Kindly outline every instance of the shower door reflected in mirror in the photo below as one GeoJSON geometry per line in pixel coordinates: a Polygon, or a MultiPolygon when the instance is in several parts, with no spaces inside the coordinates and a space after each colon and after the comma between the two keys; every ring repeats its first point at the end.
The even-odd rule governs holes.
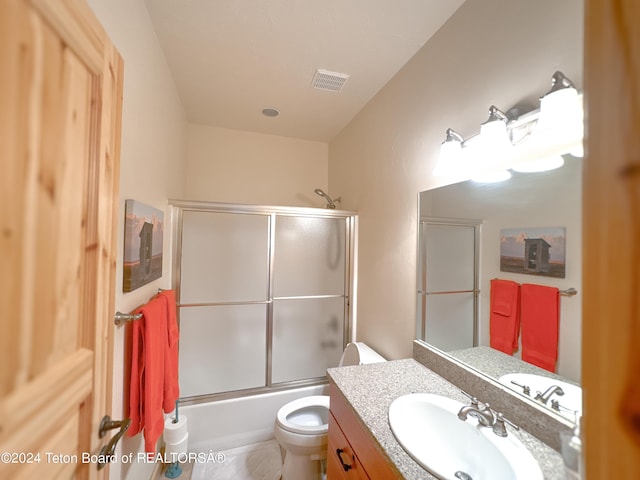
{"type": "Polygon", "coordinates": [[[418,301],[418,310],[421,321],[418,337],[444,351],[458,350],[478,345],[477,321],[478,305],[478,245],[480,222],[471,220],[457,220],[427,217],[421,219],[419,232],[418,301]]]}

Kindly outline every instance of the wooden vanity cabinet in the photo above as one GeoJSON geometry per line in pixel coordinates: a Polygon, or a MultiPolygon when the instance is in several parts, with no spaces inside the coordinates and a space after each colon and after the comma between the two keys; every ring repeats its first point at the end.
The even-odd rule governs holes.
{"type": "Polygon", "coordinates": [[[327,457],[327,480],[354,479],[369,479],[374,480],[401,479],[402,477],[377,448],[374,440],[366,430],[345,398],[335,385],[330,384],[330,410],[327,457]]]}
{"type": "Polygon", "coordinates": [[[359,461],[344,434],[332,414],[330,414],[329,423],[329,434],[327,456],[327,480],[356,479],[368,480],[370,478],[359,461]]]}

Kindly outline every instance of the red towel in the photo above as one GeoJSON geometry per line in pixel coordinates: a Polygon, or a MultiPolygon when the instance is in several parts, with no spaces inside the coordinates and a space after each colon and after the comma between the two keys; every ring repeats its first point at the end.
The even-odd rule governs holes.
{"type": "Polygon", "coordinates": [[[164,417],[163,412],[168,413],[174,410],[179,393],[177,376],[178,342],[179,337],[176,320],[175,298],[172,291],[165,291],[134,312],[143,314],[142,318],[132,323],[132,341],[129,415],[132,423],[126,435],[133,436],[144,430],[145,452],[155,453],[156,444],[164,429],[164,417]]]}
{"type": "Polygon", "coordinates": [[[179,331],[176,316],[176,304],[174,290],[164,290],[159,295],[165,302],[165,306],[167,314],[167,340],[166,353],[164,357],[165,361],[164,389],[163,396],[163,410],[167,413],[172,412],[175,408],[175,403],[179,397],[178,368],[178,351],[179,331]]]}
{"type": "Polygon", "coordinates": [[[511,355],[518,349],[518,338],[520,326],[519,284],[513,281],[496,279],[491,279],[490,307],[490,346],[507,354],[511,355]]]}
{"type": "Polygon", "coordinates": [[[522,360],[555,373],[558,353],[559,315],[559,292],[557,288],[531,284],[523,284],[521,290],[521,305],[522,311],[521,315],[522,327],[522,360]]]}

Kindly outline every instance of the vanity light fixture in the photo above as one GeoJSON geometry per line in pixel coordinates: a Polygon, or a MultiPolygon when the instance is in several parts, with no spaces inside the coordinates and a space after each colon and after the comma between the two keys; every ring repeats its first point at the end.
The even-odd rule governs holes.
{"type": "MultiPolygon", "coordinates": [[[[581,138],[583,134],[582,110],[581,101],[577,90],[572,82],[560,71],[556,71],[552,77],[552,88],[540,100],[540,114],[531,140],[540,145],[552,145],[581,138]]],[[[574,152],[581,156],[580,148],[573,148],[574,152]]]]}
{"type": "Polygon", "coordinates": [[[440,156],[433,173],[437,176],[449,176],[455,174],[457,169],[461,166],[462,160],[462,145],[464,141],[461,135],[460,135],[449,127],[446,131],[446,138],[442,143],[440,149],[440,156]]]}
{"type": "Polygon", "coordinates": [[[482,144],[482,148],[494,152],[497,150],[502,151],[512,146],[509,133],[507,129],[507,124],[508,118],[503,112],[493,105],[489,109],[489,117],[480,127],[480,136],[479,140],[482,144]]]}
{"type": "Polygon", "coordinates": [[[489,119],[480,125],[480,133],[466,140],[449,127],[446,132],[446,138],[441,146],[439,159],[433,173],[439,176],[445,175],[470,178],[477,181],[500,181],[510,178],[510,174],[506,169],[522,172],[536,172],[550,170],[564,165],[563,155],[568,153],[578,157],[582,157],[583,119],[582,97],[573,84],[561,71],[556,71],[552,77],[552,87],[540,100],[539,109],[509,116],[493,105],[489,108],[489,119]]]}
{"type": "Polygon", "coordinates": [[[509,158],[513,146],[511,142],[510,134],[507,128],[508,117],[494,105],[489,108],[489,118],[480,127],[480,132],[478,140],[479,144],[479,150],[473,170],[477,172],[472,175],[471,180],[480,183],[494,183],[504,181],[510,179],[511,175],[507,170],[502,167],[509,158]]]}

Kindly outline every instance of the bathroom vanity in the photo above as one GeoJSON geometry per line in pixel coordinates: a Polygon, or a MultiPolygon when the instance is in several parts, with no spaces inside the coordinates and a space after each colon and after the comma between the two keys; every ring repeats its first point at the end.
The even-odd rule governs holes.
{"type": "MultiPolygon", "coordinates": [[[[460,389],[413,359],[406,359],[374,364],[327,369],[331,394],[327,467],[328,480],[348,478],[375,479],[401,478],[418,480],[437,478],[410,457],[396,439],[389,425],[388,413],[391,403],[398,397],[412,393],[432,393],[448,397],[464,403],[469,402],[460,389]]],[[[515,435],[535,458],[547,480],[565,479],[563,460],[559,453],[524,430],[525,424],[518,432],[508,426],[509,435],[515,435]]],[[[424,435],[437,435],[437,431],[433,433],[425,431],[424,435]]]]}
{"type": "Polygon", "coordinates": [[[363,425],[343,394],[339,390],[335,383],[331,383],[330,390],[330,406],[329,429],[327,456],[327,474],[329,479],[336,479],[403,478],[397,470],[378,449],[374,440],[363,425]]]}

